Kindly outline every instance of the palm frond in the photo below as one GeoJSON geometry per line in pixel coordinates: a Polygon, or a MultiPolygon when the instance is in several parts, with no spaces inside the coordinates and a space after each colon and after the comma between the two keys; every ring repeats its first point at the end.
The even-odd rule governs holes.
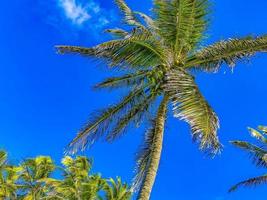
{"type": "Polygon", "coordinates": [[[163,98],[157,111],[157,115],[154,118],[150,123],[150,127],[147,131],[145,135],[144,142],[139,151],[136,158],[136,174],[133,180],[132,189],[139,192],[139,197],[145,191],[139,190],[142,185],[143,189],[145,185],[148,187],[152,187],[153,183],[156,177],[150,174],[153,173],[157,173],[157,171],[159,164],[162,149],[163,141],[164,128],[166,117],[168,103],[169,97],[165,95],[163,98]],[[152,181],[152,185],[150,185],[151,183],[152,181]]]}
{"type": "Polygon", "coordinates": [[[106,61],[111,66],[131,66],[136,67],[145,66],[149,66],[149,67],[157,65],[166,59],[164,59],[164,53],[158,41],[150,35],[138,30],[134,30],[128,38],[117,40],[112,40],[101,44],[95,47],[91,48],[71,46],[56,46],[58,52],[62,54],[67,53],[74,53],[89,57],[106,61]]]}
{"type": "Polygon", "coordinates": [[[109,78],[96,85],[94,88],[97,89],[104,89],[102,88],[115,89],[120,88],[137,85],[141,85],[142,81],[144,80],[146,76],[150,71],[148,70],[141,70],[143,71],[138,71],[134,73],[122,75],[123,76],[109,78]]]}
{"type": "Polygon", "coordinates": [[[147,96],[145,96],[137,103],[126,113],[123,116],[119,117],[118,121],[111,132],[107,135],[107,141],[112,141],[123,135],[127,130],[127,128],[131,126],[131,125],[134,126],[139,127],[142,122],[144,118],[149,117],[147,116],[151,107],[157,96],[156,94],[152,93],[147,96]]]}
{"type": "Polygon", "coordinates": [[[266,136],[267,134],[267,126],[258,126],[258,129],[262,131],[262,134],[263,132],[266,136]]]}
{"type": "Polygon", "coordinates": [[[105,199],[112,200],[130,200],[132,194],[127,184],[122,182],[120,178],[116,177],[118,178],[116,180],[112,179],[112,178],[107,181],[109,183],[107,184],[106,184],[104,188],[105,194],[105,199]]]}
{"type": "Polygon", "coordinates": [[[267,175],[262,175],[264,176],[261,176],[249,179],[241,182],[235,185],[229,189],[229,192],[233,192],[240,188],[241,187],[254,187],[259,185],[266,184],[267,182],[267,175]]]}
{"type": "Polygon", "coordinates": [[[124,15],[124,21],[129,25],[140,27],[142,27],[142,25],[135,16],[134,12],[133,12],[125,2],[124,0],[115,0],[115,1],[119,8],[121,10],[124,15]]]}
{"type": "Polygon", "coordinates": [[[252,137],[256,138],[257,139],[263,143],[263,144],[267,144],[267,139],[258,131],[254,129],[249,127],[248,129],[252,137]]]}
{"type": "Polygon", "coordinates": [[[146,26],[149,30],[153,30],[153,32],[156,28],[155,23],[153,19],[147,15],[141,12],[134,12],[141,17],[144,21],[146,25],[146,26]]]}
{"type": "Polygon", "coordinates": [[[218,71],[222,64],[228,64],[231,68],[235,66],[237,62],[243,59],[247,59],[252,56],[259,52],[267,52],[267,35],[257,37],[249,37],[238,39],[231,39],[223,41],[218,42],[203,49],[199,51],[194,55],[187,60],[186,67],[188,68],[204,70],[210,72],[214,72],[218,71]]]}
{"type": "Polygon", "coordinates": [[[124,38],[128,35],[130,34],[126,31],[122,29],[116,28],[118,29],[107,29],[103,32],[108,33],[114,36],[114,37],[123,38],[124,38]]]}
{"type": "Polygon", "coordinates": [[[219,122],[218,118],[215,113],[207,102],[201,94],[192,76],[182,69],[177,68],[167,73],[166,78],[166,83],[164,86],[164,90],[170,95],[170,99],[172,100],[174,116],[181,119],[186,121],[191,127],[193,138],[194,141],[198,141],[200,144],[200,149],[210,151],[213,153],[219,151],[221,146],[218,140],[217,131],[219,126],[219,122]]]}
{"type": "Polygon", "coordinates": [[[154,137],[155,137],[155,131],[156,125],[155,120],[152,120],[151,123],[150,127],[147,131],[145,135],[144,141],[143,145],[139,151],[139,152],[136,159],[137,161],[136,170],[136,174],[133,181],[133,185],[132,186],[135,191],[139,189],[143,183],[146,175],[147,169],[149,167],[150,163],[150,159],[152,154],[154,137]]]}
{"type": "Polygon", "coordinates": [[[69,145],[69,147],[72,153],[76,153],[79,149],[83,149],[91,145],[101,136],[108,133],[117,122],[120,116],[124,115],[129,110],[135,105],[139,103],[144,94],[144,88],[139,88],[133,90],[118,103],[118,104],[110,106],[102,111],[96,113],[92,118],[78,134],[75,138],[69,145]]]}
{"type": "Polygon", "coordinates": [[[239,148],[240,148],[248,152],[250,155],[254,164],[257,166],[262,167],[267,167],[267,151],[262,148],[259,147],[250,143],[242,141],[231,141],[231,143],[239,148]]]}
{"type": "Polygon", "coordinates": [[[186,55],[190,49],[192,50],[202,37],[207,25],[207,9],[209,5],[207,0],[182,0],[164,1],[158,0],[154,1],[155,7],[155,13],[157,17],[156,19],[157,29],[160,35],[168,46],[172,47],[175,51],[177,57],[175,58],[181,59],[182,55],[186,55]]]}

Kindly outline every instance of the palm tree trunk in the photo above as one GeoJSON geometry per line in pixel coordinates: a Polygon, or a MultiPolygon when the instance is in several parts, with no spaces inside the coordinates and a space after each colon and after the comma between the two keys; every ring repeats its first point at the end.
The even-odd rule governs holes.
{"type": "Polygon", "coordinates": [[[164,95],[164,99],[162,101],[158,110],[157,116],[155,122],[155,134],[152,149],[152,154],[150,164],[147,170],[147,173],[143,184],[139,195],[138,200],[149,200],[152,189],[152,188],[154,184],[158,169],[162,150],[163,138],[164,129],[166,117],[167,109],[168,97],[164,95]]]}

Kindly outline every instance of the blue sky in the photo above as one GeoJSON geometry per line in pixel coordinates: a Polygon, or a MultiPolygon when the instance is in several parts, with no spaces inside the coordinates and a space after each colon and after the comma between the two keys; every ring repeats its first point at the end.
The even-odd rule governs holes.
{"type": "MultiPolygon", "coordinates": [[[[0,11],[0,113],[0,146],[8,151],[12,160],[16,161],[26,157],[41,155],[51,155],[58,163],[63,154],[63,149],[73,137],[92,111],[114,102],[117,96],[106,92],[98,92],[91,90],[92,85],[109,75],[104,66],[100,67],[86,58],[75,56],[62,56],[55,53],[54,44],[65,44],[91,46],[109,38],[103,34],[103,28],[118,26],[119,16],[118,12],[112,1],[100,0],[49,0],[45,1],[37,0],[14,0],[1,2],[0,11]]],[[[265,200],[266,185],[255,189],[241,190],[232,194],[227,194],[227,189],[233,184],[246,178],[264,173],[263,169],[258,169],[251,164],[247,155],[229,145],[228,140],[241,139],[252,140],[246,130],[247,126],[255,127],[259,124],[267,124],[267,108],[266,104],[267,92],[266,83],[267,67],[267,55],[259,54],[248,63],[239,63],[233,73],[225,67],[217,74],[197,74],[197,81],[203,93],[220,117],[221,127],[219,135],[224,146],[224,152],[214,159],[207,158],[204,154],[198,151],[197,145],[192,144],[189,132],[189,127],[184,123],[170,117],[167,126],[161,163],[151,200],[157,200],[167,199],[172,200],[180,199],[187,200],[265,200]]],[[[255,0],[249,3],[239,0],[217,0],[213,5],[212,21],[208,33],[210,37],[206,42],[207,44],[224,38],[243,36],[248,34],[257,35],[267,33],[266,0],[255,0]]],[[[100,142],[85,153],[89,156],[93,156],[95,160],[94,170],[102,172],[103,176],[108,177],[120,176],[126,181],[130,181],[133,175],[134,163],[134,155],[140,145],[144,129],[130,131],[125,137],[112,144],[100,142]]],[[[127,2],[136,10],[148,11],[151,7],[151,0],[141,1],[128,0],[127,2]]]]}

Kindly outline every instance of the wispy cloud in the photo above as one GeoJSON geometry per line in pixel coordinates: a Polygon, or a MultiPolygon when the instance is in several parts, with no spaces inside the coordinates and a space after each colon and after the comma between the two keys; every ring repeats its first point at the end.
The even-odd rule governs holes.
{"type": "Polygon", "coordinates": [[[119,21],[119,16],[113,8],[104,4],[103,5],[99,3],[99,0],[48,0],[44,1],[42,0],[38,0],[39,7],[38,13],[47,24],[53,27],[65,37],[68,38],[68,37],[77,38],[85,38],[89,36],[95,39],[94,41],[103,40],[103,29],[110,28],[119,21]]]}
{"type": "Polygon", "coordinates": [[[72,23],[80,25],[82,24],[86,21],[91,18],[90,14],[89,14],[87,9],[85,8],[87,7],[82,7],[82,5],[78,5],[76,1],[74,0],[59,0],[59,4],[62,8],[64,11],[65,15],[68,19],[72,21],[72,23]]]}
{"type": "Polygon", "coordinates": [[[88,23],[95,25],[94,28],[99,28],[106,25],[110,23],[110,19],[109,21],[108,18],[112,19],[112,17],[111,12],[104,9],[100,7],[100,6],[96,1],[92,0],[86,3],[82,4],[82,0],[58,0],[59,5],[63,11],[66,18],[71,21],[73,25],[77,25],[80,26],[84,24],[90,22],[88,23]]]}

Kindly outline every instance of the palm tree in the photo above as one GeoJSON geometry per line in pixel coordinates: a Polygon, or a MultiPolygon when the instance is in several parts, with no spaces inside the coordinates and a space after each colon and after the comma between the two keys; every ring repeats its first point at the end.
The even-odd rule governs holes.
{"type": "Polygon", "coordinates": [[[128,184],[122,183],[121,179],[117,177],[117,180],[110,178],[104,188],[105,194],[105,199],[108,200],[130,200],[132,195],[132,194],[129,189],[127,185],[128,184]]]}
{"type": "Polygon", "coordinates": [[[55,166],[54,163],[50,157],[44,156],[39,156],[35,158],[26,159],[25,161],[21,163],[20,167],[18,184],[20,185],[19,190],[20,188],[20,192],[18,192],[23,194],[21,198],[25,200],[32,200],[43,199],[49,196],[51,189],[48,185],[45,184],[45,180],[50,177],[54,170],[55,170],[55,166]]]}
{"type": "Polygon", "coordinates": [[[132,193],[127,184],[123,183],[120,178],[114,179],[103,179],[100,174],[91,174],[92,160],[82,156],[78,156],[74,158],[67,156],[62,159],[63,167],[56,167],[50,157],[46,156],[39,156],[35,158],[27,159],[19,165],[12,165],[7,162],[7,153],[4,151],[0,151],[0,199],[13,200],[42,200],[40,199],[49,200],[85,200],[83,199],[91,200],[130,200],[132,193]],[[53,178],[52,176],[56,169],[59,169],[63,174],[62,178],[60,179],[53,178]]]}
{"type": "Polygon", "coordinates": [[[63,170],[63,179],[61,180],[49,178],[45,181],[47,185],[50,185],[53,189],[54,192],[50,192],[50,197],[55,199],[76,200],[82,200],[86,199],[91,200],[130,200],[131,193],[128,187],[125,183],[122,183],[120,178],[117,178],[117,181],[111,179],[107,180],[102,178],[100,174],[90,174],[92,166],[92,160],[87,158],[83,156],[79,156],[74,159],[68,156],[66,156],[62,161],[64,168],[60,168],[63,170]]]}
{"type": "MultiPolygon", "coordinates": [[[[250,133],[251,133],[251,136],[255,138],[259,141],[259,145],[255,145],[248,142],[242,141],[232,141],[231,143],[237,147],[242,149],[250,154],[251,157],[253,162],[256,166],[261,167],[267,168],[267,138],[265,137],[267,134],[267,127],[263,126],[259,126],[257,131],[256,130],[252,128],[248,128],[250,133]]],[[[257,186],[263,184],[267,184],[267,174],[264,174],[264,175],[248,179],[237,184],[232,187],[229,191],[230,192],[231,192],[235,191],[241,187],[246,187],[257,186]]]]}
{"type": "Polygon", "coordinates": [[[74,159],[68,156],[65,156],[62,161],[64,168],[62,168],[63,172],[63,180],[52,179],[48,179],[47,182],[48,185],[51,184],[55,191],[54,193],[56,197],[61,197],[61,199],[76,200],[90,199],[94,200],[98,198],[100,190],[104,187],[105,183],[104,179],[101,178],[100,175],[89,175],[92,165],[92,160],[82,156],[78,156],[78,157],[74,159]]]}
{"type": "Polygon", "coordinates": [[[95,114],[69,145],[72,153],[82,150],[91,145],[101,137],[105,137],[107,141],[112,141],[123,135],[131,125],[139,125],[145,120],[151,121],[149,130],[145,136],[144,143],[137,159],[137,173],[134,184],[137,189],[141,186],[138,199],[143,200],[149,199],[152,188],[158,168],[161,155],[165,123],[169,103],[172,103],[173,116],[187,122],[191,127],[193,140],[199,143],[200,149],[214,154],[218,152],[221,146],[218,140],[217,131],[219,124],[218,118],[199,90],[191,71],[217,72],[224,63],[233,68],[238,61],[252,56],[258,52],[265,52],[267,48],[267,35],[256,37],[249,36],[243,38],[224,40],[203,48],[201,46],[209,20],[210,5],[208,0],[154,0],[154,5],[152,18],[145,14],[131,10],[124,0],[115,0],[123,15],[124,29],[109,29],[105,31],[111,34],[116,38],[91,48],[74,46],[57,46],[59,53],[75,53],[102,61],[113,69],[121,69],[121,74],[116,77],[111,77],[96,85],[96,89],[125,89],[129,92],[119,102],[112,105],[95,114]],[[152,112],[154,118],[150,118],[152,112]]]}

